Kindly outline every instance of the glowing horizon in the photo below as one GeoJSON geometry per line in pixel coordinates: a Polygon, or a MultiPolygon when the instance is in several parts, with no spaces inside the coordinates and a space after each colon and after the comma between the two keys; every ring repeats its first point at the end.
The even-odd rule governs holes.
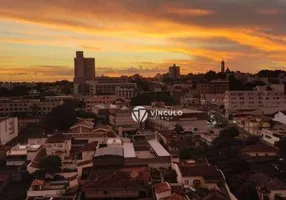
{"type": "Polygon", "coordinates": [[[286,27],[284,19],[286,18],[286,3],[282,1],[254,0],[219,0],[191,1],[187,0],[173,1],[124,0],[116,1],[90,0],[75,1],[65,0],[25,0],[0,0],[1,5],[0,12],[0,81],[44,81],[73,80],[73,59],[77,50],[84,51],[86,57],[94,57],[96,64],[96,75],[116,76],[138,74],[148,77],[154,76],[158,73],[167,73],[168,67],[175,63],[181,67],[181,74],[205,72],[209,70],[219,71],[220,67],[220,61],[224,58],[227,67],[234,71],[256,72],[262,69],[279,69],[286,70],[286,27]]]}

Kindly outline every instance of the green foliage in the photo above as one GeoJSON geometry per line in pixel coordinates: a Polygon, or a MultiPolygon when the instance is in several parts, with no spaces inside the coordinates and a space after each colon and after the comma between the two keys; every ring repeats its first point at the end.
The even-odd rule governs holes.
{"type": "Polygon", "coordinates": [[[252,136],[248,136],[245,141],[245,144],[248,145],[254,145],[258,144],[260,140],[259,136],[258,136],[250,135],[252,136]]]}
{"type": "Polygon", "coordinates": [[[65,103],[52,109],[52,111],[46,120],[46,130],[49,131],[59,130],[60,131],[67,131],[77,120],[77,114],[75,110],[75,107],[71,104],[65,103]]]}
{"type": "Polygon", "coordinates": [[[211,71],[208,71],[205,75],[205,79],[208,81],[210,81],[218,79],[218,77],[216,73],[216,72],[209,70],[211,71]]]}
{"type": "Polygon", "coordinates": [[[239,200],[259,200],[259,199],[256,188],[255,184],[249,180],[249,181],[246,182],[239,187],[237,194],[239,200]]]}
{"type": "Polygon", "coordinates": [[[205,158],[207,154],[209,149],[208,150],[208,146],[204,145],[201,145],[201,146],[194,148],[184,148],[179,151],[179,158],[183,160],[192,159],[198,159],[205,158]]]}
{"type": "Polygon", "coordinates": [[[153,101],[156,101],[165,102],[167,106],[168,105],[173,105],[175,104],[175,100],[174,99],[170,94],[171,93],[163,92],[157,92],[155,93],[143,93],[135,97],[131,100],[131,104],[132,106],[145,105],[151,105],[152,100],[153,101]]]}
{"type": "Polygon", "coordinates": [[[0,89],[0,97],[17,96],[24,96],[28,95],[31,89],[28,87],[24,85],[18,85],[20,86],[16,86],[10,89],[9,89],[2,87],[0,89]]]}
{"type": "Polygon", "coordinates": [[[239,131],[236,128],[232,127],[228,127],[222,130],[221,130],[220,134],[212,143],[212,145],[213,153],[217,154],[220,157],[226,159],[232,158],[237,156],[237,151],[239,147],[243,145],[243,143],[241,140],[234,138],[239,135],[239,131]]]}
{"type": "Polygon", "coordinates": [[[39,163],[40,167],[40,169],[41,169],[46,173],[52,174],[57,173],[61,171],[61,161],[60,157],[56,156],[52,156],[54,155],[50,156],[47,156],[41,159],[39,163]]]}
{"type": "Polygon", "coordinates": [[[280,139],[277,143],[276,141],[275,146],[277,146],[279,149],[279,154],[282,158],[286,158],[286,138],[284,138],[280,139]]]}
{"type": "Polygon", "coordinates": [[[220,131],[220,135],[218,136],[223,137],[233,138],[238,136],[239,134],[239,133],[238,129],[232,126],[231,127],[227,127],[223,129],[220,131]]]}
{"type": "Polygon", "coordinates": [[[176,124],[173,131],[177,134],[182,134],[180,133],[184,132],[184,130],[182,126],[178,124],[176,124]]]}
{"type": "Polygon", "coordinates": [[[267,77],[276,78],[281,74],[286,74],[286,72],[282,70],[262,70],[260,71],[256,74],[260,77],[267,77]]]}

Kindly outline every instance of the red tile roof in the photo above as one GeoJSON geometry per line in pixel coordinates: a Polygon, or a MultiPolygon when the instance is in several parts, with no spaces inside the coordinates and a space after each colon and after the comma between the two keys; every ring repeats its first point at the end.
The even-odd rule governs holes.
{"type": "Polygon", "coordinates": [[[257,145],[252,145],[242,148],[241,151],[243,153],[254,153],[252,152],[257,153],[255,152],[262,153],[276,153],[276,149],[273,147],[266,146],[266,145],[259,144],[257,145]]]}
{"type": "Polygon", "coordinates": [[[44,181],[42,180],[37,179],[32,182],[32,186],[39,185],[43,185],[44,183],[44,181]]]}
{"type": "Polygon", "coordinates": [[[207,180],[223,180],[223,177],[221,173],[216,167],[204,164],[185,164],[187,165],[182,164],[178,166],[182,174],[182,176],[187,177],[200,176],[207,180]]]}
{"type": "Polygon", "coordinates": [[[159,183],[154,185],[154,189],[156,193],[160,193],[168,191],[171,191],[171,189],[169,185],[170,184],[164,183],[159,183]]]}
{"type": "Polygon", "coordinates": [[[72,138],[68,136],[60,133],[56,133],[58,134],[54,134],[47,138],[46,144],[47,143],[63,143],[67,140],[71,139],[72,138]]]}
{"type": "Polygon", "coordinates": [[[108,171],[104,172],[99,172],[95,174],[93,174],[92,180],[88,182],[83,186],[83,190],[98,189],[105,188],[103,189],[110,188],[121,188],[140,189],[142,186],[142,178],[140,177],[135,178],[131,178],[130,173],[128,173],[121,171],[117,170],[112,172],[108,171]]]}

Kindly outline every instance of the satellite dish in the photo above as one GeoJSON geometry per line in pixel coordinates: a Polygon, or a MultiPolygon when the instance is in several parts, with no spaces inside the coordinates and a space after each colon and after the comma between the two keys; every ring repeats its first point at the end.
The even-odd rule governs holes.
{"type": "Polygon", "coordinates": [[[138,177],[139,175],[140,174],[136,171],[132,171],[130,174],[130,177],[134,179],[138,177]]]}

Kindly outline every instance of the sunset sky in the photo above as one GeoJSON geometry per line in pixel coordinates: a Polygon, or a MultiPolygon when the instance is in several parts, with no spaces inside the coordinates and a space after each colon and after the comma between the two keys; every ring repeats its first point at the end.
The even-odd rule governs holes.
{"type": "Polygon", "coordinates": [[[219,71],[221,59],[226,60],[226,65],[232,70],[238,70],[248,72],[256,72],[262,69],[286,69],[286,0],[0,0],[0,81],[50,81],[67,79],[72,81],[73,73],[73,59],[76,50],[84,50],[86,57],[94,57],[96,61],[96,75],[107,75],[114,76],[138,73],[147,76],[153,76],[157,73],[165,73],[173,62],[179,65],[183,74],[205,72],[209,70],[219,71]]]}

